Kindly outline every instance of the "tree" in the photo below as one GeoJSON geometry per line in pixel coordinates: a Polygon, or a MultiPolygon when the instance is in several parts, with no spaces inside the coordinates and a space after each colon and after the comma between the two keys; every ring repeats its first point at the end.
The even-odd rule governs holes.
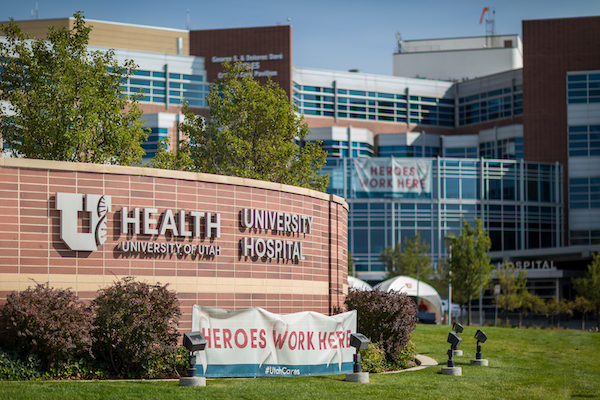
{"type": "Polygon", "coordinates": [[[103,53],[99,51],[88,52],[87,47],[91,26],[86,26],[82,12],[75,13],[74,29],[49,27],[46,40],[29,40],[12,18],[8,24],[0,26],[6,37],[6,41],[0,44],[0,100],[7,101],[1,107],[0,133],[9,151],[13,156],[38,159],[131,165],[141,162],[144,151],[140,144],[149,135],[142,127],[142,111],[135,99],[130,99],[122,94],[120,86],[136,66],[131,60],[119,65],[112,50],[103,53]]]}
{"type": "Polygon", "coordinates": [[[224,64],[224,77],[218,80],[207,98],[207,103],[210,108],[210,116],[208,120],[192,113],[186,104],[183,109],[185,119],[180,130],[188,137],[180,142],[178,151],[170,151],[163,146],[159,149],[150,165],[157,168],[178,169],[264,180],[325,191],[329,180],[329,175],[318,176],[319,171],[325,162],[326,152],[316,143],[309,142],[299,146],[310,132],[302,116],[296,114],[294,106],[285,92],[271,80],[262,85],[252,78],[251,69],[240,64],[224,64]]]}
{"type": "Polygon", "coordinates": [[[393,249],[389,246],[385,248],[381,251],[379,259],[384,265],[386,269],[388,279],[396,276],[405,275],[422,280],[429,281],[432,275],[433,271],[431,267],[431,258],[428,254],[430,246],[421,240],[420,232],[416,232],[418,233],[405,243],[403,251],[401,244],[397,243],[393,249]]]}
{"type": "Polygon", "coordinates": [[[600,327],[600,253],[595,253],[593,256],[592,263],[588,265],[588,269],[586,272],[585,277],[573,279],[573,284],[575,289],[579,295],[587,299],[592,303],[594,312],[595,310],[596,312],[598,327],[600,327]]]}
{"type": "Polygon", "coordinates": [[[544,301],[538,296],[533,294],[525,288],[519,293],[520,301],[520,305],[516,308],[519,313],[519,327],[523,326],[522,325],[522,315],[527,316],[530,311],[535,312],[541,312],[544,308],[544,301]]]}
{"type": "Polygon", "coordinates": [[[491,280],[494,267],[490,263],[490,259],[487,254],[491,246],[491,241],[487,233],[482,227],[482,220],[476,217],[474,229],[467,221],[463,220],[463,226],[460,236],[451,238],[452,246],[450,263],[453,292],[453,296],[459,304],[468,304],[468,323],[471,324],[472,316],[471,302],[479,297],[480,290],[486,287],[491,280]]]}
{"type": "Polygon", "coordinates": [[[557,326],[560,327],[560,314],[567,314],[572,315],[573,313],[574,304],[566,299],[559,300],[556,296],[552,298],[547,300],[544,306],[543,310],[547,316],[551,316],[551,326],[554,326],[554,317],[557,316],[558,318],[557,322],[557,326]]]}
{"type": "Polygon", "coordinates": [[[581,296],[577,296],[574,302],[574,308],[579,311],[582,312],[582,331],[585,330],[585,324],[586,314],[595,310],[594,305],[590,300],[586,298],[581,296]]]}
{"type": "Polygon", "coordinates": [[[505,312],[506,325],[509,323],[509,312],[519,308],[522,306],[522,300],[521,292],[526,289],[526,271],[519,271],[518,276],[516,273],[515,266],[510,262],[506,261],[501,268],[497,268],[496,272],[501,288],[501,292],[497,297],[498,304],[505,312]]]}
{"type": "Polygon", "coordinates": [[[127,277],[100,291],[98,297],[92,301],[92,306],[95,311],[95,317],[93,334],[96,340],[94,347],[94,355],[110,364],[116,374],[128,377],[143,377],[152,363],[170,356],[176,347],[179,334],[176,329],[181,313],[176,293],[167,289],[167,285],[153,285],[135,281],[133,277],[127,277]]]}

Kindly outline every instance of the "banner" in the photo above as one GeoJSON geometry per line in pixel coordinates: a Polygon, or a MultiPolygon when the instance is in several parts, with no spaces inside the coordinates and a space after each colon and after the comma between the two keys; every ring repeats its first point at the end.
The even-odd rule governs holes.
{"type": "Polygon", "coordinates": [[[354,160],[354,168],[352,178],[353,189],[358,197],[384,197],[405,198],[431,197],[431,191],[432,161],[428,161],[409,159],[385,158],[360,158],[354,160]]]}
{"type": "Polygon", "coordinates": [[[305,312],[283,315],[274,314],[260,308],[254,308],[235,311],[202,307],[195,305],[193,309],[192,322],[192,332],[201,331],[207,341],[206,350],[196,352],[196,365],[198,376],[213,377],[299,376],[310,375],[344,374],[353,372],[353,355],[357,352],[350,345],[350,334],[356,332],[356,310],[329,317],[315,312],[305,312]]]}

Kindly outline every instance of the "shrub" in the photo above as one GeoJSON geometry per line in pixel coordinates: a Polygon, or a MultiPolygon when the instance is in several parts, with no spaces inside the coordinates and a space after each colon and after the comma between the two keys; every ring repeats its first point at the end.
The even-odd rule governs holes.
{"type": "Polygon", "coordinates": [[[412,299],[405,294],[393,291],[389,292],[378,290],[368,291],[350,290],[345,303],[349,310],[357,310],[357,328],[359,332],[370,338],[371,342],[381,342],[381,346],[385,352],[386,360],[389,364],[395,364],[400,352],[407,346],[411,337],[411,332],[415,328],[417,309],[412,299]]]}
{"type": "Polygon", "coordinates": [[[91,333],[93,317],[89,308],[68,289],[58,289],[52,288],[46,283],[37,285],[18,293],[14,292],[8,295],[6,303],[0,308],[0,344],[6,348],[15,349],[23,354],[34,354],[39,357],[44,366],[48,366],[60,360],[66,360],[86,353],[90,354],[92,343],[91,333]]]}
{"type": "Polygon", "coordinates": [[[5,380],[33,380],[41,378],[40,367],[40,361],[38,357],[34,355],[28,355],[24,357],[13,351],[4,350],[0,349],[0,381],[5,380]]]}
{"type": "Polygon", "coordinates": [[[409,368],[415,365],[414,361],[417,353],[416,345],[410,339],[406,346],[396,354],[393,360],[391,365],[388,366],[392,369],[404,369],[409,368]]]}
{"type": "Polygon", "coordinates": [[[367,349],[363,350],[360,350],[362,369],[363,372],[378,373],[384,372],[386,368],[386,359],[384,350],[381,347],[381,343],[370,343],[367,349]]]}
{"type": "Polygon", "coordinates": [[[96,316],[93,334],[95,338],[94,353],[97,358],[106,360],[115,374],[127,377],[149,377],[151,366],[175,351],[179,334],[176,329],[181,313],[176,293],[159,284],[151,285],[135,281],[133,277],[126,277],[109,287],[99,291],[99,295],[92,303],[96,316]]]}

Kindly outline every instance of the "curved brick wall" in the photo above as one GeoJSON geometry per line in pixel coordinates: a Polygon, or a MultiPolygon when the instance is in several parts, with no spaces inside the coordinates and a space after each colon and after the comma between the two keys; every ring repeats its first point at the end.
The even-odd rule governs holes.
{"type": "Polygon", "coordinates": [[[130,167],[0,158],[0,302],[11,292],[25,289],[35,281],[56,287],[71,288],[82,300],[95,298],[97,290],[124,276],[134,276],[142,282],[167,284],[178,293],[183,313],[180,330],[191,328],[191,309],[194,304],[229,309],[261,307],[275,313],[289,313],[309,310],[329,314],[333,307],[342,305],[347,288],[347,205],[343,199],[307,189],[267,182],[213,175],[130,167]],[[93,251],[71,250],[92,245],[93,251]]]}

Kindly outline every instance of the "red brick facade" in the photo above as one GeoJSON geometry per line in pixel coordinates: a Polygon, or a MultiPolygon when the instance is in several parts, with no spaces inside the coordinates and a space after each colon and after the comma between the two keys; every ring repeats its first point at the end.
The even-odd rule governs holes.
{"type": "MultiPolygon", "coordinates": [[[[306,189],[266,182],[220,176],[140,168],[0,158],[0,302],[11,292],[25,289],[36,282],[71,289],[82,299],[94,299],[97,290],[124,276],[134,276],[142,282],[167,284],[178,293],[183,313],[181,329],[189,329],[191,325],[191,309],[194,304],[229,309],[261,307],[275,313],[288,313],[311,310],[326,314],[344,301],[347,290],[347,206],[343,199],[306,189]],[[111,196],[111,210],[107,215],[107,240],[94,251],[73,251],[61,240],[60,213],[56,208],[56,192],[107,195],[111,196]],[[219,238],[183,238],[170,235],[121,234],[121,207],[157,208],[159,214],[168,209],[176,213],[180,210],[219,213],[221,233],[219,238]],[[246,228],[241,225],[241,210],[245,208],[295,214],[313,218],[310,232],[298,233],[246,228]],[[242,238],[276,239],[301,242],[305,260],[285,260],[278,258],[252,258],[242,256],[242,238]],[[180,253],[124,253],[119,244],[126,241],[220,246],[220,255],[203,256],[180,253]]],[[[86,216],[80,213],[79,225],[86,216]]],[[[80,232],[85,232],[85,227],[79,226],[80,232]]]]}
{"type": "MultiPolygon", "coordinates": [[[[563,167],[565,180],[563,196],[566,211],[569,207],[568,186],[568,155],[567,88],[566,78],[568,71],[600,70],[600,17],[580,17],[576,18],[535,20],[524,21],[522,26],[524,47],[523,88],[524,160],[542,162],[559,162],[563,167]]],[[[569,229],[568,213],[565,213],[565,230],[569,229]]]]}
{"type": "Polygon", "coordinates": [[[291,85],[292,79],[292,27],[288,25],[280,25],[276,26],[247,28],[208,30],[190,31],[190,55],[205,57],[205,66],[207,73],[207,82],[215,82],[222,69],[222,60],[229,57],[232,62],[237,61],[250,64],[254,70],[255,78],[260,82],[265,83],[268,76],[289,94],[291,99],[292,89],[291,85]]]}

